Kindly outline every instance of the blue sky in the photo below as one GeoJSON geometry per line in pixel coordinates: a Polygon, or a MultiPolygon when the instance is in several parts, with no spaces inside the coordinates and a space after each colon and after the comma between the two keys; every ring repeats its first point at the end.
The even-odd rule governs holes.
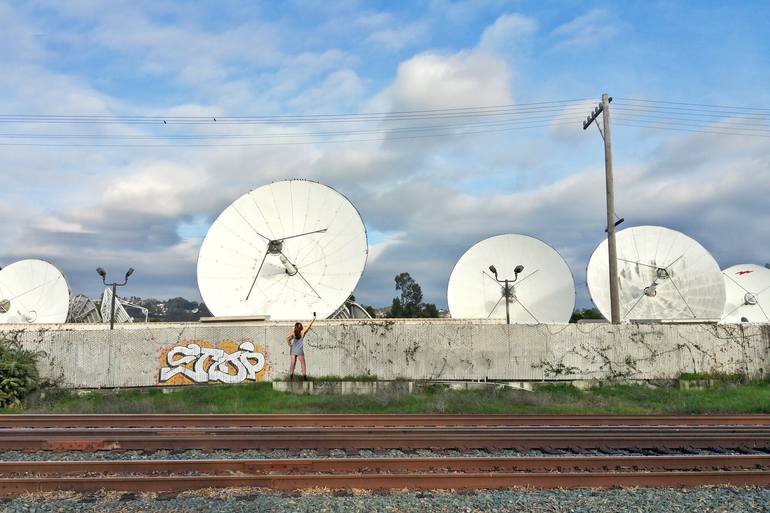
{"type": "MultiPolygon", "coordinates": [[[[644,98],[705,104],[770,108],[770,38],[766,30],[770,7],[766,2],[353,2],[83,2],[0,2],[0,114],[172,115],[223,116],[351,113],[484,106],[599,97],[604,90],[620,98],[644,98]]],[[[0,216],[14,221],[0,225],[0,266],[22,257],[46,258],[65,270],[73,291],[97,295],[100,283],[93,269],[99,265],[118,275],[129,266],[137,268],[128,295],[198,298],[194,265],[204,229],[228,203],[250,189],[279,178],[313,178],[338,188],[358,206],[370,232],[371,257],[356,295],[367,304],[386,305],[394,295],[393,275],[407,270],[423,285],[427,300],[445,306],[447,281],[455,260],[478,239],[512,231],[537,236],[558,249],[573,268],[580,307],[589,305],[584,285],[586,261],[603,234],[603,161],[601,141],[596,131],[584,133],[577,124],[434,139],[249,147],[184,147],[2,146],[0,152],[0,216]]],[[[613,132],[619,214],[631,225],[660,224],[686,232],[706,246],[723,266],[770,261],[767,197],[770,190],[770,138],[618,127],[613,132]]],[[[122,124],[107,126],[4,126],[2,130],[42,133],[159,135],[159,128],[122,124]]]]}

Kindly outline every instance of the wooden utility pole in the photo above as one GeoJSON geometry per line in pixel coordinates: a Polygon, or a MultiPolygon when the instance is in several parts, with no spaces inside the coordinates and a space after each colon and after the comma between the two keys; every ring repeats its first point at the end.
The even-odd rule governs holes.
{"type": "Polygon", "coordinates": [[[615,237],[615,229],[616,225],[615,218],[613,172],[612,159],[609,104],[613,99],[604,93],[600,104],[587,118],[583,125],[584,130],[597,120],[598,115],[602,112],[603,122],[603,130],[599,129],[604,141],[607,214],[607,227],[610,295],[611,311],[611,322],[617,325],[620,321],[619,292],[617,269],[617,257],[615,237]]]}

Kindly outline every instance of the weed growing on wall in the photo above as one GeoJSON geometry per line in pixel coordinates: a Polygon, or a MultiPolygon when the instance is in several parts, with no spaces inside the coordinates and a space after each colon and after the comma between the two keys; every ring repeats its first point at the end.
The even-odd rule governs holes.
{"type": "Polygon", "coordinates": [[[40,379],[36,365],[37,353],[24,349],[17,341],[4,338],[0,338],[0,407],[6,407],[18,405],[23,397],[38,386],[40,379]]]}

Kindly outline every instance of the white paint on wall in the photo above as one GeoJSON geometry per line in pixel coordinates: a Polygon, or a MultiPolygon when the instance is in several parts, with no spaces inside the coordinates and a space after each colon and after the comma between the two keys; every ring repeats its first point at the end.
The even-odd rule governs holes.
{"type": "Polygon", "coordinates": [[[167,366],[160,369],[159,383],[166,383],[173,377],[181,374],[196,383],[205,383],[211,381],[216,381],[224,383],[240,383],[247,379],[256,380],[257,373],[265,367],[265,358],[263,354],[255,351],[254,344],[247,341],[241,343],[238,351],[227,353],[223,349],[202,347],[195,343],[189,343],[184,346],[175,346],[166,354],[167,366]],[[191,368],[186,365],[191,363],[191,368]]]}

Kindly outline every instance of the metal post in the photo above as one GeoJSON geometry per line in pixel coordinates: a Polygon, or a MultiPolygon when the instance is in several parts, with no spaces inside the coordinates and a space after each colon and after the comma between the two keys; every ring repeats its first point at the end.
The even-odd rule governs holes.
{"type": "Polygon", "coordinates": [[[110,330],[114,329],[115,306],[116,298],[116,291],[117,283],[113,283],[112,286],[111,310],[110,321],[110,330]]]}
{"type": "Polygon", "coordinates": [[[509,305],[510,293],[509,282],[506,278],[504,286],[505,286],[504,292],[506,307],[506,324],[510,324],[509,305]]]}
{"type": "Polygon", "coordinates": [[[106,278],[106,273],[103,268],[100,267],[95,270],[101,277],[103,282],[105,286],[111,287],[112,293],[111,303],[110,308],[110,330],[114,329],[115,308],[116,298],[116,291],[117,287],[126,285],[129,277],[133,274],[134,270],[132,267],[128,269],[125,275],[124,281],[121,283],[114,282],[112,283],[107,283],[106,278]]]}
{"type": "Polygon", "coordinates": [[[617,258],[615,234],[615,218],[614,195],[613,170],[611,143],[609,100],[608,94],[604,93],[602,97],[603,133],[605,157],[606,191],[608,247],[611,314],[611,322],[617,325],[620,321],[619,292],[617,269],[617,258]]]}

